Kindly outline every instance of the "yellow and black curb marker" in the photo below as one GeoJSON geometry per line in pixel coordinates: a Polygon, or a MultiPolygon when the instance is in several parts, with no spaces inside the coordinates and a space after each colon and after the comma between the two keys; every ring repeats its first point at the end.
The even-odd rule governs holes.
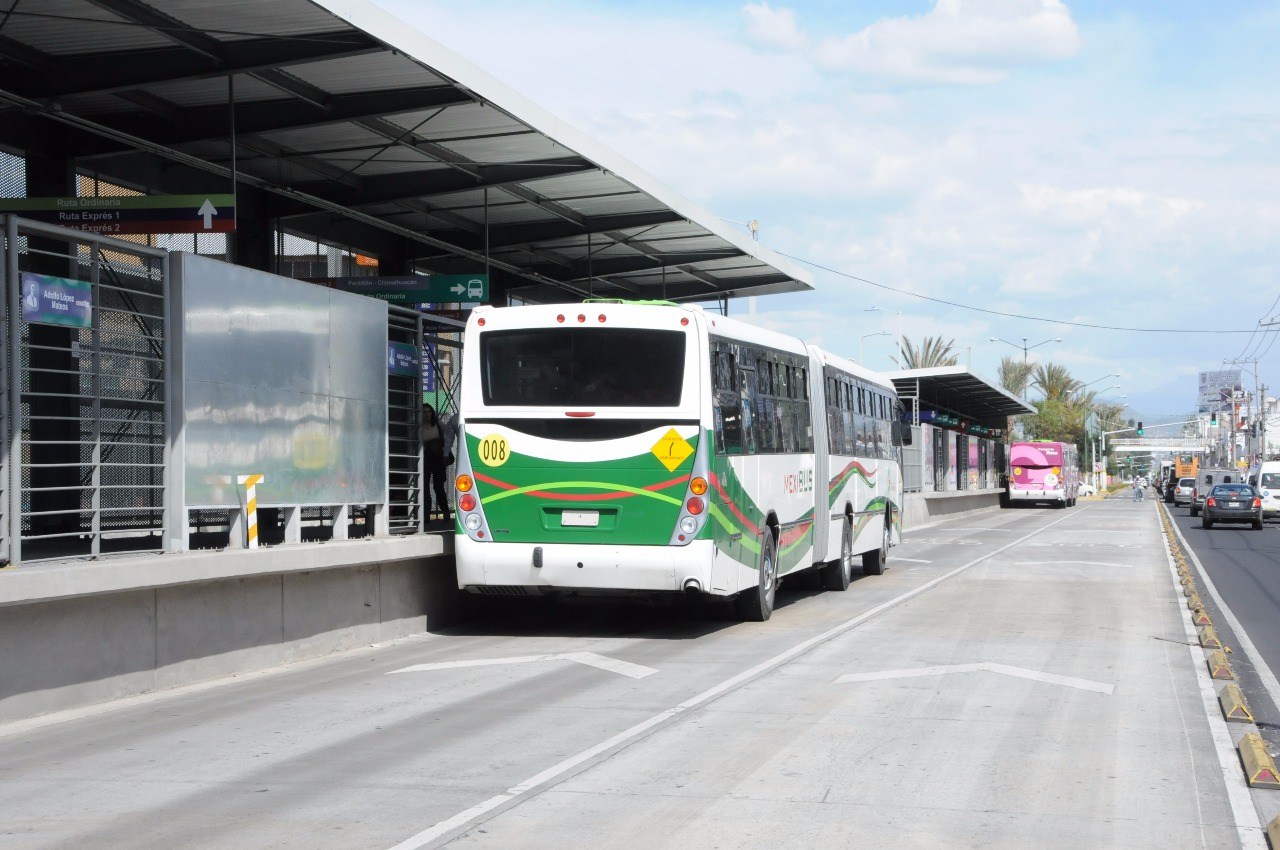
{"type": "Polygon", "coordinates": [[[1238,744],[1241,761],[1250,787],[1280,790],[1280,774],[1261,736],[1256,732],[1247,732],[1238,744]]]}
{"type": "Polygon", "coordinates": [[[1200,645],[1205,648],[1214,649],[1222,649],[1221,642],[1212,626],[1207,626],[1199,630],[1198,636],[1200,645]]]}
{"type": "Polygon", "coordinates": [[[1226,686],[1219,695],[1219,702],[1225,719],[1229,721],[1253,723],[1254,719],[1238,686],[1233,683],[1226,686]]]}
{"type": "MultiPolygon", "coordinates": [[[[1199,645],[1207,651],[1206,661],[1212,680],[1234,680],[1234,674],[1227,659],[1230,648],[1224,645],[1215,630],[1198,593],[1196,581],[1172,524],[1168,509],[1161,504],[1160,516],[1169,551],[1177,567],[1179,582],[1187,601],[1194,625],[1198,627],[1199,645]]],[[[1263,739],[1254,725],[1252,730],[1245,733],[1236,746],[1250,788],[1280,790],[1280,772],[1271,756],[1263,739]]],[[[1238,723],[1255,724],[1255,719],[1239,687],[1233,681],[1221,689],[1217,697],[1225,720],[1238,723]]],[[[1271,847],[1280,850],[1280,817],[1275,817],[1266,828],[1271,847]]]]}

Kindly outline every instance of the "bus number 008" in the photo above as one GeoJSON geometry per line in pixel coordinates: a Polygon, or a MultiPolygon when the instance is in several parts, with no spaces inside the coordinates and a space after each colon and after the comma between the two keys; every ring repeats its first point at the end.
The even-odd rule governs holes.
{"type": "Polygon", "coordinates": [[[503,465],[509,457],[509,446],[505,437],[498,435],[490,435],[481,439],[478,448],[479,458],[484,465],[494,467],[503,465]]]}

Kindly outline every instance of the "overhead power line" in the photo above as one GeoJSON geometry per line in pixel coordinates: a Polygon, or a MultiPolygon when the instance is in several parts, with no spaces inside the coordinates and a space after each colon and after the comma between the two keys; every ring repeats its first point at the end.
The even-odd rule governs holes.
{"type": "Polygon", "coordinates": [[[1257,328],[1239,330],[1192,328],[1158,328],[1123,326],[1084,322],[999,311],[926,295],[891,286],[828,267],[814,261],[779,251],[774,251],[779,255],[820,270],[883,290],[918,299],[976,312],[1008,318],[1013,318],[1059,325],[1103,330],[1144,333],[1213,334],[1217,335],[1256,334],[1257,328]]]}

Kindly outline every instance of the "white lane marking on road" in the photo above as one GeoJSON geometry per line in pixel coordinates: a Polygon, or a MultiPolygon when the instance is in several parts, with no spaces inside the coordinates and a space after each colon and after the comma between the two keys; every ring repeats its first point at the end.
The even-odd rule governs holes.
{"type": "Polygon", "coordinates": [[[968,562],[918,587],[812,637],[716,685],[681,703],[631,727],[592,747],[566,759],[500,794],[446,820],[438,823],[394,846],[391,850],[416,850],[445,835],[469,824],[479,817],[564,775],[594,758],[632,741],[645,732],[670,721],[770,671],[893,607],[916,597],[976,565],[1013,547],[1072,517],[1065,517],[1049,523],[1022,537],[968,562]]]}
{"type": "Polygon", "coordinates": [[[1146,534],[1149,532],[1144,532],[1131,530],[1111,529],[1100,528],[1098,529],[1060,529],[1058,533],[1074,533],[1097,534],[1101,533],[1118,534],[1146,534]]]}
{"type": "Polygon", "coordinates": [[[903,669],[868,673],[848,674],[840,676],[835,680],[835,684],[947,675],[952,673],[989,672],[1110,695],[1114,689],[1113,685],[1081,679],[988,662],[966,664],[903,669]]]}
{"type": "Polygon", "coordinates": [[[958,533],[981,532],[997,532],[1016,531],[1016,529],[1010,528],[969,527],[955,528],[939,528],[930,529],[935,532],[949,532],[958,533]]]}
{"type": "Polygon", "coordinates": [[[893,556],[892,559],[896,562],[906,562],[926,564],[934,563],[930,560],[909,558],[898,556],[893,556]]]}
{"type": "Polygon", "coordinates": [[[1026,565],[1037,566],[1048,566],[1074,564],[1079,565],[1088,565],[1118,568],[1131,568],[1132,564],[1127,564],[1104,562],[1081,560],[1046,560],[1044,561],[1029,561],[1015,562],[1013,566],[1022,566],[1026,565]]]}
{"type": "Polygon", "coordinates": [[[522,664],[547,661],[569,661],[612,672],[635,679],[641,679],[657,673],[656,669],[588,652],[571,652],[512,657],[480,659],[422,664],[388,671],[387,675],[403,673],[414,673],[471,667],[522,664]]]}
{"type": "MultiPolygon", "coordinates": [[[[1255,807],[1234,744],[1233,736],[1221,714],[1215,685],[1209,676],[1204,654],[1198,642],[1198,633],[1188,608],[1179,605],[1189,651],[1205,713],[1208,721],[1221,772],[1242,850],[1266,850],[1268,843],[1263,828],[1262,817],[1255,807]]],[[[1166,542],[1167,565],[1172,581],[1177,584],[1178,576],[1172,553],[1166,542]]],[[[1200,565],[1170,515],[1169,519],[1187,551],[1200,570],[1200,565]]],[[[1229,610],[1218,600],[1225,615],[1229,610]]],[[[1201,575],[1208,585],[1207,575],[1201,570],[1201,575]]],[[[1237,638],[1241,638],[1243,631],[1237,631],[1237,638]]],[[[1155,522],[1159,524],[1158,513],[1155,522]]]]}

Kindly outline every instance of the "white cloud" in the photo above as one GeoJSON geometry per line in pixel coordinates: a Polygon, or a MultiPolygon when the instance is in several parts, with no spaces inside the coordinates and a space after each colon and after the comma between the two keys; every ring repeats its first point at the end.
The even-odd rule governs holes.
{"type": "Polygon", "coordinates": [[[1042,215],[1052,215],[1074,221],[1100,221],[1116,213],[1122,213],[1170,224],[1186,215],[1203,209],[1205,205],[1198,200],[1173,196],[1161,196],[1130,187],[1114,187],[1068,190],[1048,185],[1021,185],[1020,190],[1031,212],[1042,215]]]}
{"type": "Polygon", "coordinates": [[[774,9],[767,2],[749,3],[741,10],[746,22],[746,34],[750,41],[761,46],[797,50],[806,46],[807,38],[798,28],[794,11],[785,7],[774,9]]]}
{"type": "Polygon", "coordinates": [[[924,15],[883,19],[850,36],[824,40],[814,52],[814,59],[822,68],[915,81],[971,85],[999,82],[1007,77],[1009,65],[1070,58],[1081,48],[1081,37],[1067,7],[1059,0],[938,0],[934,8],[924,15]]]}

